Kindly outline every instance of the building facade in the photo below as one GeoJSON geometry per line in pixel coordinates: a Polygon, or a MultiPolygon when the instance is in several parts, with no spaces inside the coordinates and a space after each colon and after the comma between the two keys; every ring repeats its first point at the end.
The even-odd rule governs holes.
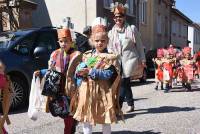
{"type": "Polygon", "coordinates": [[[191,25],[188,27],[188,37],[189,45],[192,49],[192,54],[196,53],[196,52],[200,51],[200,25],[195,23],[191,25]]]}
{"type": "Polygon", "coordinates": [[[8,2],[7,0],[0,0],[0,31],[16,30],[18,29],[31,28],[32,26],[32,13],[37,7],[37,3],[31,2],[33,1],[25,0],[21,0],[20,2],[12,0],[8,2]]]}
{"type": "Polygon", "coordinates": [[[170,44],[170,33],[171,21],[170,23],[171,17],[171,9],[174,4],[174,1],[172,0],[152,0],[144,1],[146,0],[141,0],[139,4],[139,17],[140,15],[139,27],[143,43],[146,49],[146,51],[151,50],[158,48],[164,47],[170,44]]]}
{"type": "Polygon", "coordinates": [[[172,44],[177,47],[184,48],[182,47],[188,46],[188,27],[191,23],[192,25],[192,21],[180,11],[178,9],[174,8],[172,8],[172,13],[171,11],[172,16],[171,21],[171,44],[172,44]]]}
{"type": "MultiPolygon", "coordinates": [[[[82,32],[84,27],[88,25],[91,25],[91,22],[97,17],[103,17],[107,18],[109,25],[110,23],[109,27],[110,29],[114,22],[113,19],[113,15],[110,11],[110,4],[114,1],[112,0],[61,0],[57,1],[51,0],[33,0],[38,3],[38,7],[36,12],[34,12],[33,17],[33,27],[54,26],[58,27],[62,24],[62,20],[67,17],[70,17],[72,22],[74,25],[74,29],[75,31],[82,32]]],[[[136,10],[138,0],[127,0],[128,5],[129,3],[129,8],[127,12],[127,19],[128,23],[132,24],[136,24],[137,22],[137,8],[136,10]]]]}

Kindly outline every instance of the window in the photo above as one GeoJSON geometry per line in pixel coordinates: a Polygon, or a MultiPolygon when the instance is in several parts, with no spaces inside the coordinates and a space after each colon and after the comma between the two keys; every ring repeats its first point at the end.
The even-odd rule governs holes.
{"type": "MultiPolygon", "coordinates": [[[[127,0],[128,7],[127,14],[133,16],[134,14],[134,4],[135,0],[127,0]]],[[[113,4],[113,0],[104,0],[104,8],[109,9],[110,9],[110,6],[112,2],[113,4]]]]}
{"type": "Polygon", "coordinates": [[[110,9],[110,4],[114,1],[112,0],[104,0],[104,8],[110,9]]]}
{"type": "Polygon", "coordinates": [[[174,19],[172,22],[172,29],[171,29],[173,34],[176,34],[176,21],[174,19]]]}
{"type": "Polygon", "coordinates": [[[142,23],[146,23],[147,19],[147,2],[145,1],[141,1],[140,6],[140,22],[142,23]]]}
{"type": "Polygon", "coordinates": [[[40,34],[37,40],[37,44],[36,42],[37,46],[43,47],[46,47],[49,53],[53,52],[56,48],[57,41],[55,39],[55,35],[51,32],[44,32],[40,33],[40,34]]]}
{"type": "Polygon", "coordinates": [[[164,23],[165,32],[165,36],[168,36],[168,17],[165,17],[165,22],[164,20],[165,25],[164,23]]]}
{"type": "Polygon", "coordinates": [[[178,32],[180,38],[181,36],[181,31],[182,25],[180,21],[178,24],[178,32]]]}
{"type": "Polygon", "coordinates": [[[182,25],[182,27],[181,31],[182,35],[184,38],[187,37],[187,25],[182,25]]]}
{"type": "Polygon", "coordinates": [[[162,33],[161,29],[162,25],[162,18],[160,14],[158,14],[157,19],[157,33],[160,34],[162,33]]]}
{"type": "Polygon", "coordinates": [[[13,48],[14,52],[15,52],[21,55],[29,55],[31,51],[34,44],[35,39],[36,35],[34,34],[32,34],[26,37],[21,41],[13,48]]]}
{"type": "Polygon", "coordinates": [[[161,4],[161,0],[158,0],[158,4],[160,5],[161,4]]]}
{"type": "Polygon", "coordinates": [[[172,32],[173,34],[177,34],[178,36],[179,32],[179,23],[175,20],[173,20],[172,23],[172,32]]]}
{"type": "Polygon", "coordinates": [[[134,15],[134,9],[133,11],[134,7],[134,0],[129,0],[127,1],[128,7],[127,14],[130,15],[134,15]]]}

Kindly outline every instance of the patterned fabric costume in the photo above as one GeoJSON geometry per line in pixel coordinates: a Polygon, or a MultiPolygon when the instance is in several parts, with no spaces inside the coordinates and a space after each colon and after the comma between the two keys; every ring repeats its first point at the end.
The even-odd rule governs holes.
{"type": "Polygon", "coordinates": [[[182,67],[181,70],[182,68],[182,83],[183,85],[186,89],[186,91],[191,91],[191,84],[194,78],[194,63],[195,63],[193,59],[191,57],[191,49],[190,47],[186,47],[183,49],[184,57],[181,61],[180,59],[180,63],[182,67]]]}
{"type": "Polygon", "coordinates": [[[83,61],[86,62],[92,57],[98,59],[94,65],[95,66],[91,66],[92,70],[91,72],[95,70],[97,72],[101,71],[102,72],[106,70],[110,70],[111,69],[113,73],[111,78],[107,79],[106,76],[100,76],[100,73],[89,73],[89,76],[85,76],[79,87],[77,87],[78,93],[78,99],[77,108],[74,115],[74,118],[79,121],[84,122],[88,122],[91,124],[109,124],[117,121],[116,115],[119,111],[120,110],[118,104],[118,93],[120,81],[119,68],[116,63],[117,59],[117,56],[113,54],[105,53],[101,53],[97,55],[96,56],[93,50],[84,53],[83,57],[83,61]]]}
{"type": "MultiPolygon", "coordinates": [[[[61,49],[58,49],[53,52],[52,53],[50,57],[49,64],[49,69],[52,69],[62,73],[63,75],[60,85],[61,85],[61,89],[62,95],[65,95],[70,97],[72,102],[74,97],[75,91],[75,87],[73,77],[73,73],[75,72],[75,68],[78,64],[81,59],[81,57],[80,52],[76,51],[72,48],[70,48],[67,52],[60,48],[61,49]]],[[[65,126],[64,130],[64,134],[71,134],[74,126],[74,119],[71,117],[73,116],[68,116],[68,117],[64,119],[65,126]]],[[[71,36],[70,30],[68,29],[58,29],[58,38],[61,39],[65,39],[68,41],[72,41],[71,36]]],[[[46,112],[49,112],[49,108],[48,106],[49,102],[53,99],[50,97],[48,97],[47,104],[46,112]]],[[[43,75],[46,73],[47,69],[45,69],[40,71],[43,75]]],[[[71,44],[66,44],[69,45],[71,44]]]]}

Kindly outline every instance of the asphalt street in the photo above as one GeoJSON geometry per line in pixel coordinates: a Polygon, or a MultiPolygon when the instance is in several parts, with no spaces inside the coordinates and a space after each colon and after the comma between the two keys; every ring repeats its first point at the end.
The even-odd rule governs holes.
{"type": "MultiPolygon", "coordinates": [[[[133,82],[132,90],[134,95],[135,103],[135,111],[131,113],[124,115],[125,119],[125,122],[119,121],[118,124],[113,124],[112,127],[113,134],[200,134],[200,80],[195,81],[192,86],[194,92],[185,92],[184,88],[179,85],[174,87],[169,93],[165,93],[161,90],[154,90],[154,84],[153,79],[149,79],[146,84],[142,84],[137,82],[133,82]]],[[[64,124],[62,119],[53,117],[49,114],[43,113],[38,113],[38,121],[33,121],[27,117],[27,110],[22,110],[10,114],[9,116],[12,124],[6,127],[8,130],[9,134],[62,134],[63,132],[64,124]]],[[[97,134],[101,131],[101,125],[96,125],[93,129],[94,133],[97,134]]],[[[76,134],[82,134],[81,124],[78,125],[76,129],[76,134]]],[[[124,103],[123,109],[125,109],[127,105],[124,103]]]]}

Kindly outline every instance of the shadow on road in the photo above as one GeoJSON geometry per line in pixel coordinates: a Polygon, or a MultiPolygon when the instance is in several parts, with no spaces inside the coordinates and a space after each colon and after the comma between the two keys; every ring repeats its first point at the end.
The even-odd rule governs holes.
{"type": "Polygon", "coordinates": [[[131,86],[134,87],[138,86],[151,84],[155,82],[152,80],[150,80],[145,82],[131,81],[131,86]]]}
{"type": "MultiPolygon", "coordinates": [[[[154,130],[151,130],[147,131],[140,132],[132,131],[117,131],[111,133],[113,134],[161,134],[161,132],[151,132],[154,130]]],[[[101,134],[103,133],[97,132],[93,133],[96,134],[101,134]]]]}
{"type": "MultiPolygon", "coordinates": [[[[171,89],[170,92],[186,92],[186,89],[183,87],[176,87],[175,89],[171,89]]],[[[200,88],[197,86],[192,86],[192,91],[190,92],[195,92],[200,91],[200,88]]]]}
{"type": "Polygon", "coordinates": [[[26,113],[28,110],[28,108],[21,108],[23,109],[11,110],[9,111],[9,115],[15,114],[26,113]]]}
{"type": "Polygon", "coordinates": [[[134,101],[136,101],[145,100],[149,98],[136,98],[138,99],[134,99],[134,101]]]}
{"type": "Polygon", "coordinates": [[[184,112],[190,111],[198,109],[194,107],[183,107],[167,106],[163,106],[161,107],[155,108],[143,109],[135,110],[134,113],[126,114],[124,116],[125,119],[132,118],[137,115],[144,114],[150,114],[165,113],[178,112],[182,112],[186,111],[184,112]]]}

